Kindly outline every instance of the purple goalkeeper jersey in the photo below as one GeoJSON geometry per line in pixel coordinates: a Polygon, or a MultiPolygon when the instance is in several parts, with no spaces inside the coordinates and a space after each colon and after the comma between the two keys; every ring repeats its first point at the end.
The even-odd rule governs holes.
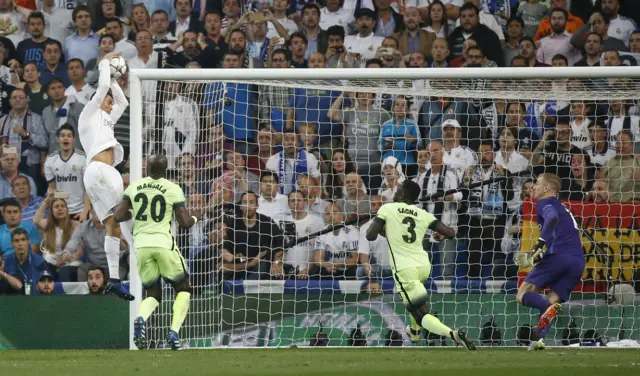
{"type": "Polygon", "coordinates": [[[555,254],[562,255],[569,255],[583,257],[583,250],[580,236],[578,226],[573,216],[567,208],[555,197],[549,197],[537,201],[536,207],[537,213],[537,221],[540,231],[540,237],[545,240],[547,247],[547,255],[555,254]],[[551,224],[556,220],[556,226],[551,224]]]}

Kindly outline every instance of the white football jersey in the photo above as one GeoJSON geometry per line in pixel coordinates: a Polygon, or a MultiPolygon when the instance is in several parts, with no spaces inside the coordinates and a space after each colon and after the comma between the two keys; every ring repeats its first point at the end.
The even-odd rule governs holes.
{"type": "Polygon", "coordinates": [[[84,152],[75,149],[67,160],[62,159],[60,152],[50,153],[45,160],[45,179],[49,182],[55,181],[57,190],[65,192],[69,194],[69,198],[66,200],[70,214],[76,214],[81,212],[84,208],[84,197],[85,191],[83,181],[83,176],[85,171],[87,160],[84,152]]]}
{"type": "Polygon", "coordinates": [[[114,152],[114,157],[113,166],[116,166],[122,162],[124,156],[124,152],[123,148],[115,138],[113,129],[115,124],[122,115],[128,105],[128,100],[119,85],[115,81],[111,83],[109,61],[103,59],[99,65],[99,79],[96,93],[91,100],[87,103],[79,117],[78,131],[81,144],[87,156],[88,163],[97,155],[103,151],[112,148],[114,152]],[[101,109],[102,102],[110,89],[113,95],[113,104],[111,113],[107,113],[101,109]]]}
{"type": "MultiPolygon", "coordinates": [[[[300,243],[293,247],[286,250],[284,257],[284,263],[292,266],[297,267],[301,270],[307,269],[308,263],[313,260],[314,240],[312,239],[305,242],[300,243]]],[[[307,216],[300,220],[295,220],[291,221],[295,224],[296,234],[296,238],[303,237],[322,230],[325,226],[324,221],[318,216],[311,214],[307,214],[307,216]]]]}
{"type": "Polygon", "coordinates": [[[352,252],[358,252],[359,232],[355,226],[347,226],[340,229],[338,234],[336,235],[332,232],[322,235],[317,238],[314,249],[318,251],[325,251],[325,261],[340,262],[344,262],[348,259],[352,252]]]}
{"type": "Polygon", "coordinates": [[[571,144],[577,148],[585,151],[591,148],[592,143],[588,131],[588,127],[591,122],[589,119],[585,118],[581,124],[577,125],[575,120],[571,121],[570,124],[572,132],[571,140],[571,144]]]}

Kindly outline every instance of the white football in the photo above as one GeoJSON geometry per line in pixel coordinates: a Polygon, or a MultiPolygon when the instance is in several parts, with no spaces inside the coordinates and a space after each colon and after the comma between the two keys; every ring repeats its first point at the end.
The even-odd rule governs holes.
{"type": "Polygon", "coordinates": [[[112,77],[117,79],[121,77],[126,73],[127,69],[126,61],[122,57],[118,56],[119,57],[115,57],[110,60],[110,72],[112,77]]]}

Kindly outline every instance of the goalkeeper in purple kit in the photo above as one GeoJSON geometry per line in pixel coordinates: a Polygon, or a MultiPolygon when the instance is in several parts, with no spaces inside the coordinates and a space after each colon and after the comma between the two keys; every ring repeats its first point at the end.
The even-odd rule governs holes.
{"type": "Polygon", "coordinates": [[[540,317],[537,327],[538,340],[531,343],[529,350],[542,350],[545,346],[543,340],[553,321],[561,309],[561,303],[567,300],[572,290],[580,281],[585,268],[584,254],[578,225],[570,211],[558,200],[557,195],[561,186],[560,178],[554,175],[545,173],[538,176],[533,193],[536,200],[537,222],[540,229],[540,237],[534,247],[528,252],[522,252],[516,255],[516,264],[522,268],[534,267],[518,290],[516,299],[522,305],[540,310],[540,317]],[[551,290],[546,299],[541,294],[548,286],[551,290]]]}

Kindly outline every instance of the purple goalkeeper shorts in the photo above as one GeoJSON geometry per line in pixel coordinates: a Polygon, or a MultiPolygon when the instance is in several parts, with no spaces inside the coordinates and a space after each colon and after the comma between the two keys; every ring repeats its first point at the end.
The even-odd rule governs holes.
{"type": "Polygon", "coordinates": [[[572,256],[553,254],[543,258],[541,262],[534,267],[530,274],[525,278],[525,282],[531,283],[537,287],[544,289],[548,287],[561,298],[562,302],[566,301],[574,287],[578,286],[585,268],[585,261],[583,257],[572,256]]]}

